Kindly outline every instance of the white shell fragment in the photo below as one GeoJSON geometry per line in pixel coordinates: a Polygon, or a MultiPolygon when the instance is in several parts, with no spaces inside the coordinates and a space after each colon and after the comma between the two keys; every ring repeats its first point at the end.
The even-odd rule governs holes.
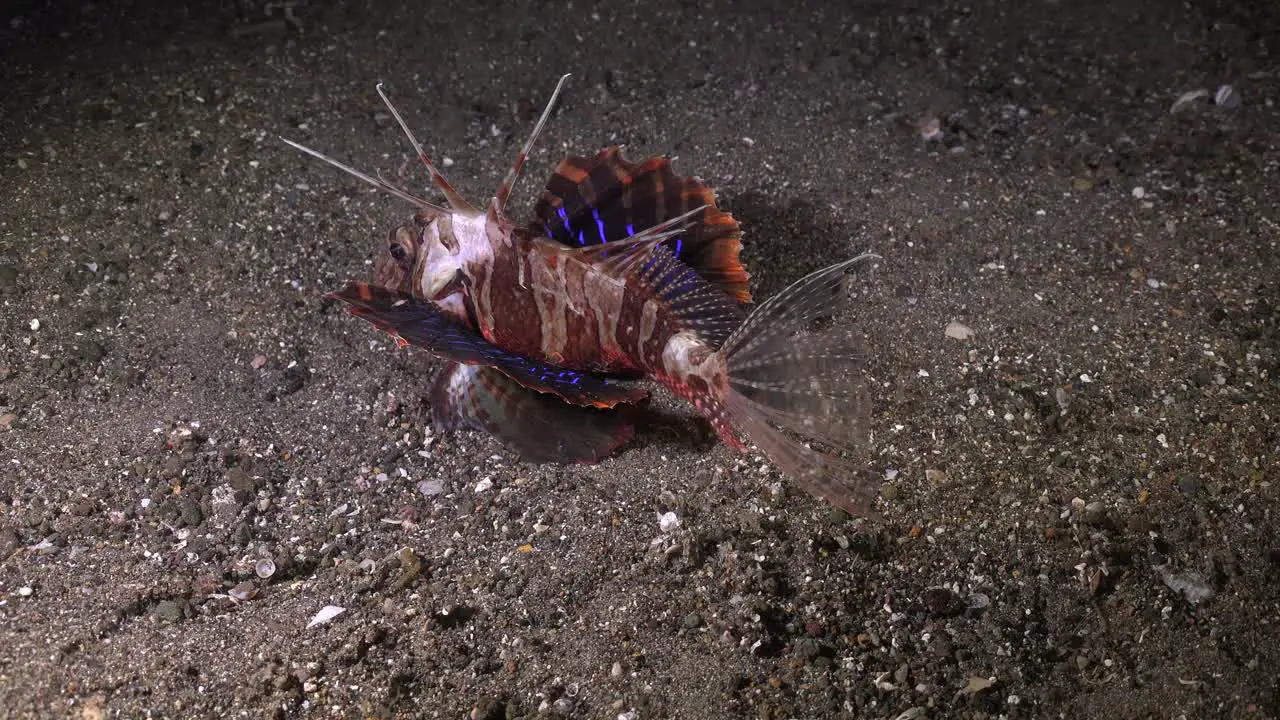
{"type": "Polygon", "coordinates": [[[1181,593],[1190,604],[1195,605],[1214,597],[1215,591],[1207,582],[1203,575],[1194,571],[1175,573],[1166,565],[1154,567],[1160,574],[1165,585],[1176,593],[1181,593]]]}
{"type": "Polygon", "coordinates": [[[276,573],[276,566],[274,562],[271,558],[260,558],[255,565],[255,574],[262,579],[269,579],[276,573]]]}
{"type": "Polygon", "coordinates": [[[334,605],[326,605],[313,617],[306,627],[309,629],[316,626],[326,624],[347,610],[346,608],[334,605]]]}
{"type": "Polygon", "coordinates": [[[1182,93],[1171,106],[1170,113],[1175,114],[1193,104],[1206,100],[1210,103],[1225,110],[1232,110],[1238,108],[1241,104],[1241,95],[1232,85],[1223,84],[1216,91],[1211,93],[1208,89],[1201,88],[1182,93]]]}
{"type": "Polygon", "coordinates": [[[246,602],[257,597],[259,590],[252,582],[247,581],[237,585],[229,590],[226,595],[236,602],[246,602]]]}
{"type": "Polygon", "coordinates": [[[1208,90],[1202,88],[1181,94],[1175,101],[1170,110],[1170,114],[1175,114],[1187,106],[1199,100],[1206,98],[1209,94],[1208,90]]]}
{"type": "Polygon", "coordinates": [[[1228,110],[1238,108],[1241,103],[1241,95],[1230,85],[1223,85],[1219,87],[1214,96],[1214,104],[1228,110]]]}
{"type": "Polygon", "coordinates": [[[663,533],[669,533],[679,528],[681,523],[680,519],[675,512],[668,511],[660,516],[659,521],[660,528],[663,533]]]}
{"type": "Polygon", "coordinates": [[[967,326],[957,321],[952,321],[945,327],[945,333],[948,338],[964,341],[971,339],[975,334],[973,330],[967,326]]]}

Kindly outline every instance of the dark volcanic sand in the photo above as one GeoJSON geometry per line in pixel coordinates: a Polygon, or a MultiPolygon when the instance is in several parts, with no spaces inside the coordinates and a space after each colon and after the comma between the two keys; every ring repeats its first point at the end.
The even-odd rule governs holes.
{"type": "Polygon", "coordinates": [[[643,3],[441,3],[429,10],[298,2],[290,12],[253,0],[180,11],[138,3],[20,3],[0,16],[0,334],[0,716],[567,717],[600,718],[1275,717],[1280,715],[1280,541],[1276,532],[1280,357],[1278,5],[1195,2],[789,2],[762,9],[661,0],[643,3]],[[882,522],[850,520],[802,494],[754,455],[734,455],[675,403],[659,404],[674,415],[595,468],[524,465],[485,435],[432,433],[422,393],[436,365],[425,354],[403,351],[319,299],[346,278],[366,276],[372,248],[411,209],[282,145],[283,133],[419,190],[425,179],[373,91],[381,79],[460,191],[477,202],[492,193],[560,73],[576,73],[519,190],[521,213],[557,157],[625,142],[633,158],[666,152],[717,188],[748,234],[745,254],[759,299],[824,263],[870,248],[886,258],[852,301],[852,318],[869,337],[875,427],[867,465],[883,484],[882,522]],[[1202,98],[1170,113],[1179,94],[1227,83],[1239,94],[1221,106],[1202,98]],[[347,608],[327,624],[306,629],[324,605],[347,608]],[[254,574],[258,558],[274,559],[270,579],[254,574]],[[947,336],[952,320],[973,331],[967,340],[947,336]],[[682,521],[664,534],[661,512],[682,521]]]}

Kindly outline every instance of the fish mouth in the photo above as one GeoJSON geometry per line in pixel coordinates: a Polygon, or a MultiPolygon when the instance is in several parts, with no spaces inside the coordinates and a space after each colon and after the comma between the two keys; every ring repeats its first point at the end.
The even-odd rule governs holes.
{"type": "Polygon", "coordinates": [[[462,289],[464,284],[464,275],[460,269],[455,271],[450,275],[438,275],[432,278],[431,286],[427,290],[426,296],[434,302],[438,302],[462,289]]]}

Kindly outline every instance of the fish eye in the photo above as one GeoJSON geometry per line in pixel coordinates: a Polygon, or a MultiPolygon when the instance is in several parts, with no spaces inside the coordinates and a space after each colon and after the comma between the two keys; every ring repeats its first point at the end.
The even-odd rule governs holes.
{"type": "Polygon", "coordinates": [[[415,251],[415,234],[413,230],[407,227],[399,227],[390,236],[387,247],[387,252],[394,262],[402,266],[412,261],[415,251]]]}

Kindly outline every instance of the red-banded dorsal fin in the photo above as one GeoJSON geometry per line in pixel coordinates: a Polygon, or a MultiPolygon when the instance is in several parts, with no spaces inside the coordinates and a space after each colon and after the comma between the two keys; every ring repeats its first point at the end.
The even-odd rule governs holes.
{"type": "Polygon", "coordinates": [[[531,232],[575,248],[622,240],[699,207],[706,206],[686,232],[667,241],[664,246],[706,280],[739,302],[750,302],[749,274],[740,262],[741,232],[732,215],[717,208],[714,191],[693,177],[677,177],[667,157],[653,157],[641,163],[631,163],[622,156],[620,148],[614,146],[590,158],[572,156],[564,159],[550,178],[534,210],[536,218],[530,225],[531,232]]]}

